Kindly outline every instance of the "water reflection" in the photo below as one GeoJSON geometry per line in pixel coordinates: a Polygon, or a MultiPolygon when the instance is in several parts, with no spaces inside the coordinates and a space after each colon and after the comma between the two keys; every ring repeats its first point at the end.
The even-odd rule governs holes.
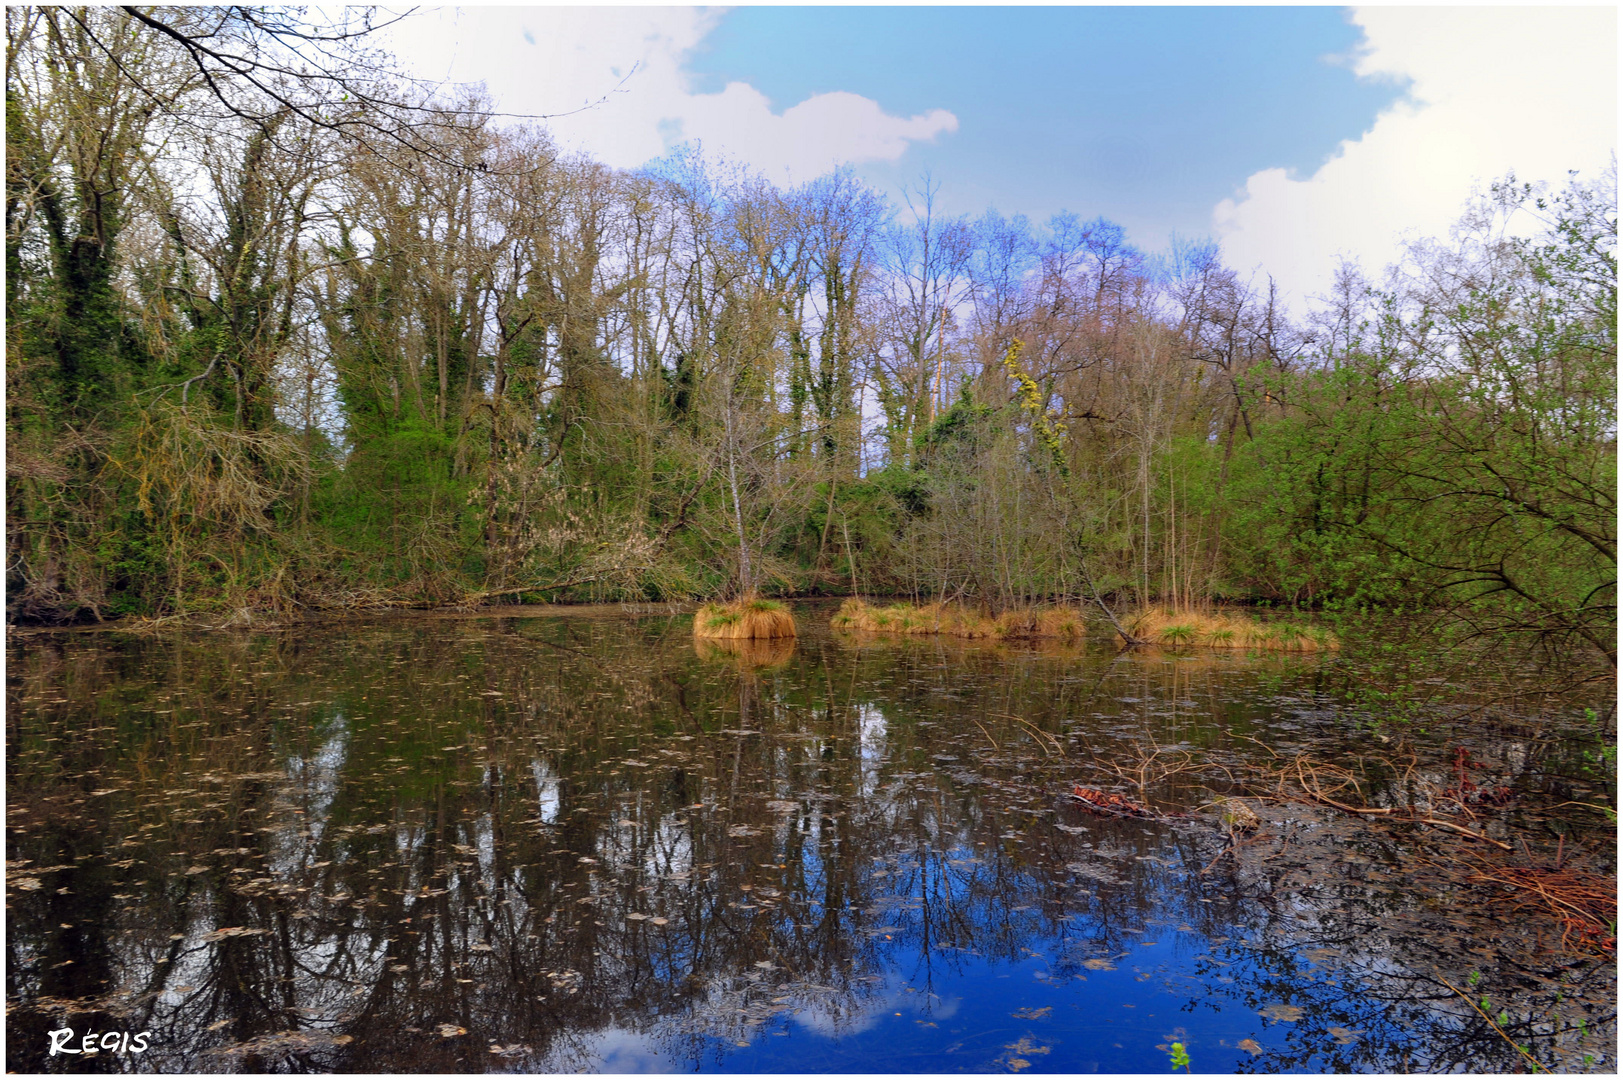
{"type": "MultiPolygon", "coordinates": [[[[1433,975],[1483,974],[1483,992],[1509,1003],[1542,978],[1575,1002],[1555,1021],[1526,1008],[1527,1034],[1554,1067],[1610,1069],[1614,994],[1609,964],[1508,962],[1480,900],[1440,866],[1419,898],[1393,835],[1295,806],[1272,807],[1259,841],[1218,859],[1224,839],[1202,783],[1171,775],[1145,794],[1185,818],[1093,818],[1062,796],[1081,767],[1149,746],[1190,748],[1217,762],[1308,744],[1333,731],[1321,661],[966,648],[955,643],[848,641],[813,631],[787,649],[698,653],[681,619],[636,621],[532,620],[424,624],[225,639],[23,638],[9,650],[8,1067],[27,1071],[291,1070],[1159,1071],[1179,1040],[1202,1071],[1516,1068],[1518,1055],[1433,975]],[[151,1031],[144,1055],[48,1056],[46,1031],[151,1031]]],[[[1565,750],[1523,742],[1475,748],[1529,785],[1583,774],[1554,760],[1565,750]]]]}

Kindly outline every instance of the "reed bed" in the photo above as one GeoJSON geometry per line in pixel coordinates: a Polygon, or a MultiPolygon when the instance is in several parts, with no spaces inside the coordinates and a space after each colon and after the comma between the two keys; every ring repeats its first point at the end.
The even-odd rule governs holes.
{"type": "Polygon", "coordinates": [[[1143,609],[1123,620],[1127,630],[1142,641],[1165,646],[1201,645],[1209,647],[1308,652],[1339,649],[1339,641],[1327,629],[1286,621],[1266,622],[1251,616],[1229,612],[1204,612],[1182,611],[1158,606],[1143,609]]]}
{"type": "Polygon", "coordinates": [[[796,637],[796,624],[787,606],[777,601],[757,598],[748,598],[724,604],[704,604],[694,616],[693,630],[696,637],[712,639],[767,639],[796,637]]]}
{"type": "Polygon", "coordinates": [[[993,617],[953,604],[934,603],[923,605],[900,603],[881,607],[870,605],[859,598],[846,599],[830,622],[835,629],[911,635],[941,635],[972,639],[1004,640],[1022,638],[1080,639],[1086,632],[1080,613],[1073,609],[1058,607],[1011,609],[993,617]]]}

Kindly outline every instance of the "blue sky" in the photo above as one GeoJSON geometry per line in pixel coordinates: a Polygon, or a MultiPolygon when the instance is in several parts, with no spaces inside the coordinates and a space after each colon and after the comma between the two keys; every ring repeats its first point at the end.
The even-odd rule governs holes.
{"type": "Polygon", "coordinates": [[[944,211],[977,215],[990,206],[1040,222],[1059,209],[1116,220],[1146,250],[1163,250],[1171,234],[1218,240],[1229,263],[1246,275],[1275,277],[1293,300],[1324,291],[1340,257],[1378,273],[1411,238],[1445,235],[1473,193],[1513,170],[1524,180],[1562,182],[1570,169],[1592,179],[1614,159],[1617,136],[1617,16],[1615,7],[1300,7],[851,7],[643,8],[507,6],[423,9],[396,31],[396,50],[423,77],[482,83],[499,109],[543,115],[558,142],[614,166],[634,169],[690,140],[785,184],[846,164],[891,198],[929,173],[944,211]]]}
{"type": "Polygon", "coordinates": [[[857,170],[883,190],[894,191],[928,171],[941,183],[943,199],[953,211],[977,213],[989,205],[1042,220],[1060,209],[1116,219],[1143,243],[1158,247],[1172,230],[1188,235],[1210,232],[1212,206],[1235,191],[1253,171],[1272,166],[1311,172],[1334,152],[1341,140],[1359,137],[1403,91],[1407,81],[1358,79],[1345,59],[1363,37],[1339,8],[780,8],[758,7],[730,10],[687,63],[698,90],[718,93],[730,80],[750,83],[780,110],[814,95],[842,89],[875,99],[887,112],[910,116],[940,106],[959,118],[956,133],[914,145],[896,162],[866,162],[857,170]]]}

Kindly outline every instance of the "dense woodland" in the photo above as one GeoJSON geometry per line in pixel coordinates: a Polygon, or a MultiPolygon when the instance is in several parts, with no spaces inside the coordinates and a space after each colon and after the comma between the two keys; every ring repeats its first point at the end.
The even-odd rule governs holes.
{"type": "Polygon", "coordinates": [[[1451,612],[1469,633],[1530,637],[1555,650],[1590,646],[1616,661],[1616,172],[1547,191],[1505,179],[1471,205],[1452,236],[1413,245],[1403,263],[1375,280],[1344,266],[1333,294],[1294,316],[1198,243],[1152,258],[1105,219],[946,216],[927,185],[888,197],[841,171],[788,190],[692,151],[628,173],[559,150],[540,122],[500,117],[476,90],[426,90],[391,74],[357,10],[342,24],[311,28],[287,11],[8,7],[6,233],[7,617],[53,622],[189,614],[238,623],[314,610],[526,600],[663,600],[748,594],[893,593],[1002,609],[1045,601],[1197,605],[1220,599],[1353,610],[1411,604],[1451,612]]]}

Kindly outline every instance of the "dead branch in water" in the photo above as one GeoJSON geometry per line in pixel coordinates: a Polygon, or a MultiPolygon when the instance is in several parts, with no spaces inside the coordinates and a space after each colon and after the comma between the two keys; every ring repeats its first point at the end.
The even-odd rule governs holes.
{"type": "Polygon", "coordinates": [[[1070,796],[1082,804],[1084,808],[1096,813],[1114,816],[1144,819],[1153,819],[1162,816],[1150,808],[1131,799],[1121,795],[1075,785],[1070,796]]]}
{"type": "Polygon", "coordinates": [[[1103,760],[1095,756],[1092,765],[1135,787],[1141,797],[1150,785],[1184,774],[1217,772],[1232,780],[1232,775],[1226,767],[1198,760],[1193,751],[1162,746],[1152,740],[1147,749],[1135,742],[1133,758],[1122,761],[1103,760]]]}
{"type": "Polygon", "coordinates": [[[1507,851],[1513,850],[1511,845],[1454,823],[1426,815],[1408,814],[1395,807],[1355,806],[1332,797],[1349,787],[1361,793],[1357,778],[1345,769],[1323,763],[1313,763],[1300,755],[1277,772],[1279,790],[1283,797],[1320,803],[1353,815],[1387,818],[1396,823],[1424,824],[1453,831],[1472,839],[1488,843],[1507,851]],[[1294,771],[1300,796],[1290,796],[1285,782],[1294,771]],[[1320,773],[1329,773],[1338,783],[1327,793],[1320,778],[1320,773]]]}
{"type": "Polygon", "coordinates": [[[1558,866],[1554,867],[1516,866],[1478,868],[1470,877],[1472,882],[1496,884],[1509,888],[1521,897],[1509,908],[1513,913],[1537,907],[1555,917],[1562,926],[1562,947],[1595,948],[1605,952],[1615,952],[1615,930],[1617,903],[1615,882],[1594,874],[1558,866]]]}
{"type": "Polygon", "coordinates": [[[1523,1057],[1530,1067],[1529,1071],[1536,1072],[1540,1071],[1540,1067],[1527,1051],[1513,1040],[1471,997],[1456,987],[1440,974],[1436,977],[1446,986],[1462,998],[1503,1038],[1523,1057]]]}
{"type": "Polygon", "coordinates": [[[1045,756],[1052,756],[1050,750],[1062,757],[1066,756],[1065,747],[1061,740],[1043,730],[1024,718],[1010,714],[992,714],[1015,720],[1024,726],[1043,751],[1045,756]]]}

